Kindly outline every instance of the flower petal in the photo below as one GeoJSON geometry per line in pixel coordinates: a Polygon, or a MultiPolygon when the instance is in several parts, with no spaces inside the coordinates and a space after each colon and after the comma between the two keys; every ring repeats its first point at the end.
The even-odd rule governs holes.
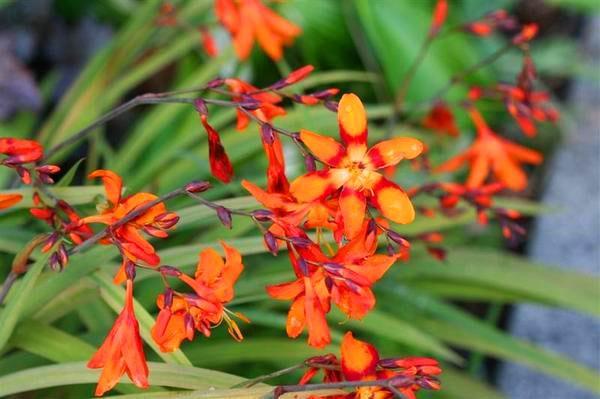
{"type": "Polygon", "coordinates": [[[345,148],[333,138],[302,129],[300,133],[300,137],[302,141],[316,157],[330,166],[335,167],[339,167],[346,153],[345,148]]]}
{"type": "Polygon", "coordinates": [[[18,194],[0,194],[0,210],[9,208],[10,207],[16,204],[22,200],[22,195],[18,194]]]}
{"type": "Polygon", "coordinates": [[[345,236],[349,239],[353,238],[361,232],[366,209],[366,199],[364,195],[358,191],[348,186],[344,186],[341,192],[339,200],[339,205],[343,220],[344,232],[345,236]]]}
{"type": "Polygon", "coordinates": [[[105,188],[107,199],[115,206],[120,203],[122,188],[122,180],[120,176],[114,172],[109,170],[104,170],[100,169],[93,172],[88,175],[88,178],[101,178],[105,188]]]}
{"type": "Polygon", "coordinates": [[[341,367],[345,378],[350,381],[354,381],[372,379],[376,378],[376,367],[379,360],[379,355],[375,347],[368,343],[358,340],[353,337],[352,332],[347,332],[344,336],[341,346],[341,367]]]}
{"type": "Polygon", "coordinates": [[[290,184],[290,192],[299,202],[310,202],[322,197],[326,196],[341,187],[349,178],[349,172],[345,169],[330,169],[326,170],[308,173],[297,178],[290,184]]]}
{"type": "Polygon", "coordinates": [[[375,169],[385,168],[396,164],[403,159],[413,159],[423,152],[423,143],[416,139],[409,137],[399,137],[397,138],[380,142],[371,148],[367,153],[367,157],[366,161],[375,169]]]}
{"type": "Polygon", "coordinates": [[[373,188],[375,196],[371,197],[374,205],[376,207],[380,210],[384,217],[397,223],[404,224],[411,223],[415,217],[415,212],[409,197],[399,186],[384,178],[382,178],[373,188]]]}
{"type": "Polygon", "coordinates": [[[363,148],[366,152],[367,136],[367,118],[365,109],[359,97],[352,93],[342,96],[338,106],[338,120],[342,141],[349,147],[363,148]]]}

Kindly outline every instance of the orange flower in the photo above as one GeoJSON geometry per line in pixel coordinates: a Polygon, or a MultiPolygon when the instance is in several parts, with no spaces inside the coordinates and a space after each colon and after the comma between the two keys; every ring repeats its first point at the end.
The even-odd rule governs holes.
{"type": "Polygon", "coordinates": [[[221,142],[220,137],[216,130],[209,124],[206,115],[200,115],[201,121],[208,135],[209,153],[209,162],[212,175],[223,183],[229,183],[233,175],[233,167],[221,142]]]}
{"type": "Polygon", "coordinates": [[[228,30],[233,37],[233,44],[238,57],[243,60],[248,59],[255,40],[269,57],[276,61],[282,58],[284,46],[291,45],[293,41],[302,31],[299,27],[281,17],[268,8],[259,0],[215,0],[215,9],[217,17],[222,25],[228,30]]]}
{"type": "Polygon", "coordinates": [[[134,313],[133,302],[133,281],[128,278],[124,307],[102,345],[87,364],[88,368],[103,368],[96,388],[95,395],[100,396],[114,387],[125,372],[135,385],[141,388],[148,388],[148,369],[139,332],[139,325],[134,313]]]}
{"type": "Polygon", "coordinates": [[[0,153],[8,156],[8,158],[4,159],[1,163],[8,166],[19,164],[34,162],[42,158],[43,154],[43,148],[37,141],[22,139],[7,137],[9,138],[0,138],[0,153]]]}
{"type": "Polygon", "coordinates": [[[310,346],[321,348],[330,343],[331,339],[326,319],[326,314],[330,310],[329,293],[322,270],[311,266],[311,271],[305,269],[309,267],[303,259],[297,257],[293,250],[288,253],[297,276],[296,281],[274,285],[266,286],[267,293],[272,297],[281,300],[293,300],[292,304],[288,313],[286,328],[287,335],[292,338],[298,337],[306,327],[308,331],[308,342],[310,346]]]}
{"type": "Polygon", "coordinates": [[[309,244],[290,248],[289,255],[297,277],[296,281],[267,286],[268,295],[276,299],[293,301],[288,314],[287,325],[287,335],[295,339],[306,327],[308,331],[308,345],[321,348],[330,343],[330,334],[325,315],[329,312],[332,300],[349,318],[362,319],[375,306],[375,298],[370,286],[379,280],[398,257],[375,254],[378,231],[370,231],[367,221],[358,236],[340,248],[335,256],[331,258],[324,255],[319,246],[311,242],[301,230],[289,226],[285,228],[287,237],[293,242],[293,237],[302,239],[309,244]]]}
{"type": "MultiPolygon", "coordinates": [[[[211,333],[210,327],[220,324],[223,320],[228,324],[230,334],[237,340],[244,339],[236,323],[231,317],[232,313],[223,306],[234,298],[234,291],[233,287],[243,269],[242,259],[240,254],[236,249],[221,241],[225,254],[224,261],[215,249],[209,248],[201,250],[194,279],[180,272],[175,272],[178,278],[194,289],[195,294],[178,294],[174,297],[160,295],[157,301],[160,311],[155,324],[152,329],[152,337],[163,352],[170,352],[178,348],[184,339],[193,340],[194,336],[194,330],[198,330],[208,337],[211,333]]],[[[232,314],[245,321],[249,321],[241,314],[232,314]]]]}
{"type": "MultiPolygon", "coordinates": [[[[260,120],[264,122],[270,122],[273,118],[286,114],[285,109],[277,105],[282,101],[281,97],[274,93],[266,91],[262,91],[256,87],[242,80],[233,78],[225,79],[225,84],[234,95],[233,100],[239,102],[246,100],[251,100],[256,102],[256,109],[249,111],[253,114],[260,120]]],[[[242,111],[237,109],[237,129],[241,131],[245,129],[249,123],[249,117],[242,111]]]]}
{"type": "Polygon", "coordinates": [[[344,226],[344,234],[349,238],[356,236],[362,227],[368,199],[387,218],[395,222],[405,224],[414,221],[415,211],[405,191],[376,171],[396,164],[403,159],[412,159],[418,156],[423,149],[423,144],[414,138],[400,137],[380,142],[367,151],[367,123],[366,112],[360,99],[355,94],[345,94],[340,101],[338,109],[338,118],[343,145],[331,138],[305,130],[301,130],[300,138],[316,157],[326,164],[328,169],[309,173],[299,177],[291,183],[290,191],[300,202],[310,202],[327,196],[342,188],[338,198],[344,226]]]}
{"type": "MultiPolygon", "coordinates": [[[[436,390],[441,389],[437,377],[442,371],[436,359],[420,357],[390,358],[381,359],[377,349],[371,344],[354,338],[352,332],[347,332],[343,338],[341,346],[341,362],[333,355],[315,357],[307,360],[312,366],[302,378],[301,384],[307,383],[317,372],[321,364],[325,371],[325,382],[387,380],[408,399],[416,399],[415,393],[422,388],[436,390]],[[327,365],[341,365],[341,373],[329,371],[327,365]]],[[[386,399],[391,399],[395,397],[394,392],[384,386],[361,386],[351,393],[335,396],[336,399],[365,399],[369,398],[386,399]]],[[[313,396],[312,399],[322,399],[329,398],[329,396],[313,396]]]]}
{"type": "Polygon", "coordinates": [[[537,73],[532,60],[529,56],[525,56],[523,62],[523,67],[518,77],[516,86],[505,84],[498,84],[496,89],[504,99],[508,110],[525,134],[530,137],[534,137],[537,133],[537,129],[535,125],[535,121],[545,122],[547,121],[556,122],[559,118],[559,113],[556,109],[549,105],[550,96],[547,92],[541,91],[534,91],[533,86],[537,73]]]}
{"type": "Polygon", "coordinates": [[[273,213],[273,217],[278,224],[297,226],[301,225],[306,228],[324,228],[332,230],[337,229],[337,224],[332,220],[335,216],[337,205],[320,199],[311,202],[301,203],[294,198],[288,191],[270,193],[265,191],[248,181],[243,180],[242,185],[254,198],[273,213]]]}
{"type": "Polygon", "coordinates": [[[473,188],[482,186],[490,174],[494,175],[496,179],[510,189],[517,191],[523,190],[527,184],[527,178],[520,166],[521,162],[536,165],[542,162],[543,157],[540,153],[501,138],[489,128],[481,115],[474,107],[470,107],[469,112],[477,130],[477,138],[470,148],[461,154],[447,161],[436,168],[436,172],[448,172],[456,170],[465,163],[469,163],[471,169],[466,184],[466,188],[473,188]]]}
{"type": "Polygon", "coordinates": [[[438,0],[435,7],[431,24],[430,28],[429,35],[432,36],[436,35],[445,21],[447,16],[448,10],[448,5],[447,0],[438,0]]]}
{"type": "Polygon", "coordinates": [[[454,116],[448,106],[442,100],[435,103],[433,107],[423,120],[422,123],[424,127],[433,130],[442,134],[446,134],[453,137],[458,137],[459,131],[454,116]]]}
{"type": "MultiPolygon", "coordinates": [[[[174,226],[178,220],[178,216],[174,213],[168,211],[163,203],[159,203],[124,225],[112,230],[111,236],[104,240],[105,244],[112,242],[118,246],[124,256],[124,261],[120,271],[115,277],[115,283],[121,283],[125,280],[124,266],[127,260],[134,263],[142,261],[152,266],[158,266],[160,259],[153,247],[141,234],[140,229],[153,237],[164,238],[168,236],[167,230],[174,226]]],[[[149,193],[138,193],[122,198],[122,178],[110,170],[96,170],[90,174],[88,178],[101,178],[105,187],[108,204],[101,210],[100,214],[80,219],[80,224],[98,223],[112,225],[130,213],[154,200],[159,197],[149,193]]]]}
{"type": "Polygon", "coordinates": [[[9,208],[10,207],[16,204],[22,200],[22,195],[18,194],[0,194],[0,210],[9,208]]]}

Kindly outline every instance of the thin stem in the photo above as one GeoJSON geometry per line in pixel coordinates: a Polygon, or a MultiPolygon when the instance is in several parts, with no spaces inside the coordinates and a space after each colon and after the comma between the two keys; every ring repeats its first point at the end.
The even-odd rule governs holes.
{"type": "Polygon", "coordinates": [[[10,289],[18,277],[18,274],[11,270],[4,281],[1,287],[0,288],[0,305],[2,304],[10,289]]]}
{"type": "MultiPolygon", "coordinates": [[[[160,93],[149,93],[138,96],[131,100],[119,106],[105,114],[62,142],[51,148],[45,154],[44,160],[47,160],[60,151],[84,138],[91,133],[97,128],[115,118],[133,108],[143,105],[169,103],[184,104],[193,104],[196,99],[192,98],[173,97],[172,94],[181,94],[205,89],[203,88],[192,89],[160,93]]],[[[239,107],[238,103],[231,101],[220,100],[203,98],[205,103],[223,106],[234,107],[239,107]]]]}
{"type": "Polygon", "coordinates": [[[257,384],[268,380],[274,378],[285,375],[305,367],[305,363],[300,363],[268,374],[259,376],[257,377],[232,386],[232,388],[248,388],[253,386],[257,384]]]}
{"type": "Polygon", "coordinates": [[[468,68],[452,76],[448,84],[441,89],[433,97],[433,101],[442,97],[455,85],[463,82],[469,76],[480,69],[494,62],[498,59],[513,47],[513,42],[508,42],[507,44],[488,56],[482,59],[468,68]]]}
{"type": "Polygon", "coordinates": [[[423,61],[426,55],[429,48],[436,36],[429,34],[421,46],[417,55],[415,59],[406,73],[401,83],[396,95],[394,103],[394,110],[396,114],[401,113],[407,93],[411,83],[419,67],[423,61]]]}

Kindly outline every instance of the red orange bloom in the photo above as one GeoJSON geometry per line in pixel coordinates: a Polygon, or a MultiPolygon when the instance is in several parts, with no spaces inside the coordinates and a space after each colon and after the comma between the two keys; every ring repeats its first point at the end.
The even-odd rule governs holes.
{"type": "MultiPolygon", "coordinates": [[[[341,362],[333,355],[321,356],[312,358],[307,361],[311,366],[301,381],[302,385],[307,382],[318,372],[319,365],[328,366],[341,366],[341,371],[331,371],[325,368],[325,382],[387,380],[408,399],[416,399],[415,395],[421,388],[436,390],[440,389],[440,384],[437,377],[442,371],[436,359],[421,357],[391,358],[381,359],[377,350],[373,345],[355,338],[351,332],[347,332],[344,336],[341,346],[341,362]]],[[[336,399],[364,399],[368,398],[389,399],[396,397],[388,387],[382,386],[364,386],[356,388],[354,392],[335,396],[336,399]]],[[[313,396],[314,399],[324,399],[332,396],[313,396]]]]}
{"type": "Polygon", "coordinates": [[[268,286],[267,291],[270,296],[277,299],[293,301],[288,314],[287,325],[287,335],[293,338],[298,337],[306,326],[308,333],[308,344],[320,348],[330,343],[330,335],[325,315],[329,312],[332,302],[350,318],[361,319],[375,306],[375,299],[371,286],[381,278],[398,257],[375,254],[377,243],[377,236],[380,232],[369,229],[369,223],[365,222],[363,227],[355,238],[339,248],[336,255],[330,258],[323,254],[319,246],[311,242],[301,230],[288,227],[286,233],[287,238],[296,237],[304,240],[307,244],[292,248],[294,240],[291,240],[289,255],[297,277],[296,281],[268,286]]]}
{"type": "Polygon", "coordinates": [[[401,137],[381,142],[367,150],[367,123],[366,112],[360,99],[355,94],[345,94],[339,103],[338,116],[342,144],[331,138],[306,130],[301,130],[300,138],[316,157],[326,164],[327,169],[309,173],[299,177],[291,183],[290,191],[300,202],[309,202],[331,195],[341,188],[339,195],[339,204],[344,226],[344,234],[349,238],[356,236],[362,227],[368,199],[385,217],[395,222],[405,224],[413,221],[415,213],[409,198],[399,186],[390,181],[377,171],[396,164],[403,159],[413,159],[421,153],[423,146],[421,142],[413,138],[401,137]]]}
{"type": "MultiPolygon", "coordinates": [[[[158,266],[160,259],[153,247],[142,235],[141,230],[156,238],[164,238],[168,236],[167,230],[176,224],[178,217],[175,213],[168,212],[163,202],[155,205],[131,221],[113,230],[111,236],[104,240],[104,244],[112,242],[118,246],[124,257],[124,264],[126,259],[134,263],[142,261],[152,266],[158,266]]],[[[122,178],[110,170],[96,170],[90,174],[88,178],[101,178],[105,187],[108,203],[98,215],[90,216],[81,219],[79,224],[99,223],[113,225],[128,214],[158,198],[157,196],[149,193],[138,193],[122,198],[122,178]]],[[[125,280],[124,266],[123,266],[115,278],[115,282],[119,283],[125,280]]]]}
{"type": "Polygon", "coordinates": [[[445,21],[447,16],[448,10],[448,5],[447,0],[438,0],[435,7],[429,33],[430,36],[436,35],[445,21]]]}
{"type": "Polygon", "coordinates": [[[477,129],[477,138],[470,148],[461,154],[447,161],[436,168],[436,172],[447,172],[456,170],[465,163],[469,163],[471,169],[466,184],[466,188],[473,188],[482,186],[490,174],[494,175],[496,179],[510,189],[517,191],[523,190],[527,184],[527,176],[520,167],[520,163],[537,164],[541,163],[543,158],[540,153],[504,139],[500,137],[490,129],[481,115],[474,107],[470,107],[469,113],[477,129]]]}
{"type": "Polygon", "coordinates": [[[0,194],[0,210],[9,208],[10,207],[16,204],[22,200],[22,195],[18,194],[0,194]]]}
{"type": "Polygon", "coordinates": [[[446,134],[453,137],[458,137],[459,132],[453,113],[445,103],[441,101],[437,101],[423,120],[422,123],[425,128],[433,130],[442,134],[446,134]]]}
{"type": "MultiPolygon", "coordinates": [[[[256,87],[242,80],[233,78],[229,78],[225,80],[225,84],[234,95],[233,100],[239,102],[248,101],[252,101],[256,102],[256,106],[250,112],[260,120],[264,122],[269,122],[274,118],[278,116],[285,115],[285,109],[277,105],[283,100],[280,95],[267,91],[262,91],[256,87]]],[[[237,110],[237,130],[244,130],[250,122],[249,118],[242,110],[237,110]]]]}
{"type": "Polygon", "coordinates": [[[38,142],[31,140],[13,138],[7,137],[9,138],[0,138],[0,153],[9,156],[2,161],[2,164],[9,166],[37,161],[43,157],[43,147],[38,142]]]}
{"type": "Polygon", "coordinates": [[[283,54],[283,47],[292,44],[293,40],[301,33],[301,28],[281,17],[267,7],[259,0],[215,0],[215,9],[217,17],[222,25],[229,31],[233,38],[233,44],[238,57],[243,60],[248,58],[252,49],[255,39],[265,53],[274,60],[280,60],[283,54]]]}
{"type": "Polygon", "coordinates": [[[219,180],[225,183],[230,182],[233,175],[233,167],[221,142],[220,137],[216,130],[209,124],[206,115],[200,115],[201,121],[208,135],[209,153],[209,162],[212,175],[219,180]]]}
{"type": "Polygon", "coordinates": [[[102,345],[86,365],[90,368],[103,368],[96,388],[95,395],[100,396],[114,387],[118,382],[122,375],[126,373],[134,384],[141,388],[148,388],[148,370],[141,338],[139,332],[139,325],[134,313],[133,302],[133,280],[127,279],[125,305],[102,345]]]}
{"type": "MultiPolygon", "coordinates": [[[[224,306],[234,298],[234,291],[233,287],[243,269],[242,259],[240,254],[236,249],[221,241],[225,254],[224,261],[215,249],[208,248],[201,251],[194,278],[177,271],[173,273],[194,290],[194,294],[178,294],[160,295],[157,301],[160,311],[155,324],[152,329],[152,336],[162,351],[169,352],[178,348],[184,339],[193,340],[196,330],[202,332],[207,337],[211,335],[210,329],[224,321],[228,324],[230,334],[239,341],[243,338],[237,324],[231,317],[231,313],[224,306]]],[[[233,314],[243,320],[248,321],[245,317],[239,314],[233,314]]]]}

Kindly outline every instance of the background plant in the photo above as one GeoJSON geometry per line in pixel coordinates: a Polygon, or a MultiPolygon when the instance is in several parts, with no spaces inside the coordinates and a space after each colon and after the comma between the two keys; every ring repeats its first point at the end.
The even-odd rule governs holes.
{"type": "MultiPolygon", "coordinates": [[[[480,392],[479,397],[494,397],[498,394],[475,378],[481,371],[480,354],[523,363],[597,391],[594,372],[507,335],[488,323],[470,315],[451,301],[504,303],[535,302],[598,315],[593,302],[595,280],[536,265],[502,251],[498,229],[490,228],[480,235],[463,227],[472,224],[476,214],[469,212],[457,217],[420,218],[401,232],[412,236],[437,230],[446,233],[447,263],[441,266],[421,248],[414,247],[410,267],[399,267],[377,288],[378,306],[363,322],[334,327],[333,340],[338,343],[347,326],[367,334],[382,352],[432,355],[445,361],[444,389],[438,397],[467,397],[464,392],[480,392]]],[[[45,272],[35,281],[17,283],[6,302],[19,302],[17,310],[2,309],[3,324],[0,335],[8,339],[0,369],[5,374],[27,369],[23,374],[5,376],[1,385],[10,392],[34,388],[45,389],[40,395],[88,396],[91,387],[48,388],[55,385],[93,383],[96,377],[77,363],[88,359],[109,328],[123,298],[122,288],[111,285],[109,275],[119,265],[113,252],[103,247],[72,258],[68,268],[60,276],[45,272]],[[38,368],[55,362],[54,368],[38,368]]],[[[301,342],[287,340],[282,334],[285,308],[266,299],[262,286],[289,278],[282,265],[284,257],[270,257],[251,221],[236,220],[231,231],[222,229],[207,208],[174,201],[168,206],[178,212],[182,221],[161,253],[164,262],[191,267],[195,263],[198,248],[225,238],[245,255],[247,273],[238,285],[236,307],[254,321],[242,346],[217,333],[209,342],[195,342],[172,355],[161,354],[167,365],[152,365],[157,385],[178,383],[180,388],[203,390],[207,385],[227,387],[241,380],[199,369],[181,368],[178,363],[223,370],[250,378],[296,363],[316,353],[301,342]]],[[[432,4],[415,5],[401,2],[326,2],[318,9],[310,0],[285,3],[279,10],[305,29],[294,48],[285,53],[290,65],[315,64],[318,71],[302,83],[305,90],[333,85],[379,103],[368,107],[368,116],[382,123],[371,125],[371,135],[382,137],[387,133],[392,97],[399,87],[407,59],[413,60],[429,25],[432,4]],[[328,42],[327,53],[315,44],[328,42]]],[[[214,60],[201,56],[197,32],[155,27],[160,2],[149,2],[138,7],[130,18],[116,18],[120,31],[108,47],[95,56],[65,98],[34,133],[35,115],[24,113],[2,128],[2,134],[36,137],[49,149],[129,97],[139,84],[168,65],[177,66],[172,82],[173,89],[202,85],[227,66],[259,86],[275,81],[289,70],[283,61],[274,66],[259,53],[254,53],[251,63],[237,64],[227,48],[214,60]]],[[[102,189],[94,185],[69,187],[69,183],[89,184],[78,177],[102,164],[122,175],[132,193],[151,186],[153,192],[166,193],[194,179],[209,177],[207,150],[196,113],[185,107],[167,105],[141,111],[118,145],[109,144],[110,131],[101,126],[92,134],[86,159],[54,189],[58,195],[91,212],[102,189]]],[[[432,97],[453,75],[495,51],[503,42],[494,38],[484,40],[454,34],[442,45],[432,46],[406,95],[407,107],[432,97]]],[[[243,136],[233,131],[234,111],[225,109],[211,115],[211,123],[220,133],[239,178],[263,182],[264,156],[254,128],[243,136]]],[[[0,243],[9,265],[15,252],[45,228],[29,221],[28,212],[17,210],[4,215],[0,243]]],[[[299,126],[321,132],[336,132],[335,119],[327,109],[298,107],[289,110],[286,118],[279,121],[282,127],[296,130],[299,126]]],[[[157,277],[140,273],[136,310],[143,336],[149,336],[154,297],[162,285],[157,277]]],[[[429,156],[435,164],[465,146],[467,138],[454,143],[399,121],[393,132],[417,134],[426,142],[440,141],[429,156]]],[[[214,188],[205,195],[235,209],[253,209],[257,204],[242,191],[238,183],[214,188]]],[[[484,85],[497,73],[512,81],[519,68],[509,52],[506,59],[469,77],[469,82],[484,85]]],[[[204,23],[211,1],[176,4],[183,19],[196,26],[204,23]]],[[[530,216],[547,210],[521,198],[498,200],[499,204],[530,216]]],[[[486,11],[465,3],[450,14],[449,24],[477,18],[486,11]]],[[[552,141],[552,128],[548,126],[530,144],[543,149],[552,141]]],[[[54,155],[52,162],[79,161],[70,148],[54,155]]],[[[548,58],[566,48],[551,42],[540,46],[548,58]]],[[[410,186],[422,178],[400,169],[399,180],[410,186]]],[[[485,107],[495,124],[502,122],[495,104],[485,107]]],[[[450,100],[464,98],[465,88],[458,87],[449,93],[450,100]]],[[[289,166],[294,176],[300,173],[304,161],[300,158],[289,166]]],[[[538,64],[540,71],[556,71],[566,65],[538,64]]],[[[17,207],[30,208],[28,189],[18,189],[26,198],[17,207]]],[[[2,169],[0,176],[7,187],[15,176],[2,169]]],[[[463,130],[472,131],[467,119],[457,121],[463,130]]]]}

